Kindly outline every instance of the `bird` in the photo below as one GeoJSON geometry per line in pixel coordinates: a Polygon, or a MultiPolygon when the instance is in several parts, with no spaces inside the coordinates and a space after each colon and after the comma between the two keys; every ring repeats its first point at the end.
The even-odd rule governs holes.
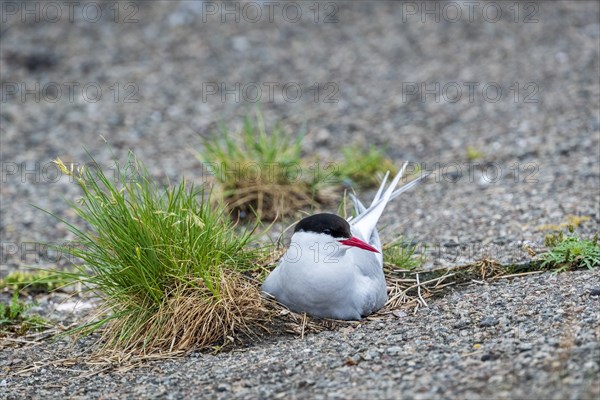
{"type": "Polygon", "coordinates": [[[428,175],[425,174],[395,190],[407,166],[407,161],[386,189],[389,172],[388,170],[368,209],[355,195],[351,194],[356,216],[345,219],[335,214],[327,213],[319,213],[303,218],[297,223],[288,248],[276,267],[267,277],[261,287],[261,291],[292,311],[306,314],[313,317],[343,320],[359,320],[381,309],[387,301],[387,286],[383,269],[382,246],[376,226],[387,203],[415,185],[428,175]]]}

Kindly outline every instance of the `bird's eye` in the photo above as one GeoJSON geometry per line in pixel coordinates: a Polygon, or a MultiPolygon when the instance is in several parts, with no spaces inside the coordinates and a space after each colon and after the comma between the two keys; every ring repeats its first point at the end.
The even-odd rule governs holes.
{"type": "Polygon", "coordinates": [[[329,228],[325,229],[324,228],[323,233],[327,234],[331,234],[331,229],[327,229],[329,228]]]}

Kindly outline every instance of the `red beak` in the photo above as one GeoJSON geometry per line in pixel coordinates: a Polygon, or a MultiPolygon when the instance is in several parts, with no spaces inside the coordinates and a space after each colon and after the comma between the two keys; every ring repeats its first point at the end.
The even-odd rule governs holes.
{"type": "Polygon", "coordinates": [[[356,247],[373,252],[378,253],[380,252],[377,249],[361,240],[355,237],[351,237],[351,238],[338,241],[342,244],[349,246],[356,247]]]}

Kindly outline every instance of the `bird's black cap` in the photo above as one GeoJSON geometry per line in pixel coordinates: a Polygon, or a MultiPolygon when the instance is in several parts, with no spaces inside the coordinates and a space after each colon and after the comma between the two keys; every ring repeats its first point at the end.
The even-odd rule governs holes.
{"type": "Polygon", "coordinates": [[[306,232],[323,233],[328,234],[336,238],[350,238],[351,236],[350,226],[348,222],[342,218],[334,214],[326,213],[319,213],[302,219],[295,227],[294,233],[301,231],[306,232]]]}

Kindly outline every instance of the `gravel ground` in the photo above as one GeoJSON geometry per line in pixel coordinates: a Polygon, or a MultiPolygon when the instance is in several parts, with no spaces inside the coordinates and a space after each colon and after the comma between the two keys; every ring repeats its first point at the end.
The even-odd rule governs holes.
{"type": "Polygon", "coordinates": [[[154,362],[142,368],[123,373],[100,373],[87,377],[100,369],[76,365],[67,368],[53,367],[49,361],[74,355],[85,347],[85,343],[78,343],[68,351],[64,342],[17,350],[3,350],[1,368],[17,371],[38,362],[39,370],[12,376],[0,382],[7,390],[9,399],[66,397],[73,398],[257,398],[309,398],[356,399],[379,398],[592,399],[600,396],[600,338],[599,296],[590,292],[600,289],[600,271],[556,275],[546,274],[490,284],[472,284],[455,290],[414,314],[375,321],[307,336],[303,339],[295,337],[276,337],[250,347],[216,355],[194,354],[183,359],[154,362]]]}
{"type": "MultiPolygon", "coordinates": [[[[84,147],[106,168],[111,155],[102,138],[106,138],[119,158],[132,148],[157,179],[204,181],[203,167],[191,151],[223,121],[238,125],[244,112],[254,106],[243,101],[254,96],[252,81],[262,89],[259,103],[268,122],[279,119],[291,134],[307,123],[305,152],[336,161],[340,144],[368,143],[386,147],[389,155],[399,163],[407,158],[436,173],[424,184],[390,206],[381,223],[384,241],[401,234],[429,247],[428,266],[454,265],[488,256],[510,263],[528,259],[524,243],[537,250],[543,246],[542,225],[563,223],[569,215],[589,217],[578,229],[583,236],[597,232],[600,219],[600,151],[599,4],[595,2],[512,3],[480,2],[470,20],[466,3],[320,2],[318,15],[314,3],[295,3],[303,12],[296,22],[293,8],[275,7],[272,22],[264,2],[250,3],[264,12],[257,23],[247,3],[239,3],[239,23],[224,13],[223,4],[197,1],[165,2],[123,2],[82,2],[73,9],[73,22],[66,5],[56,23],[54,11],[38,1],[39,21],[25,11],[24,2],[3,2],[0,59],[2,90],[0,121],[2,171],[0,232],[2,244],[0,274],[27,266],[66,264],[32,241],[61,242],[69,238],[65,227],[32,207],[32,203],[70,219],[74,216],[65,203],[79,195],[75,186],[48,164],[55,156],[82,164],[88,162],[84,147]],[[468,165],[469,145],[483,155],[468,165]],[[294,91],[281,92],[301,85],[303,97],[293,102],[294,91]],[[423,11],[439,7],[439,22],[423,11]],[[461,18],[457,17],[449,3],[463,6],[461,18]],[[103,7],[102,17],[94,22],[96,5],[103,7]],[[226,92],[211,93],[214,83],[226,92]],[[267,85],[276,85],[270,101],[267,85]],[[494,23],[497,8],[503,15],[494,23]]],[[[591,309],[598,300],[585,291],[599,285],[598,272],[578,272],[554,276],[546,275],[461,288],[410,317],[366,323],[355,329],[310,335],[303,340],[283,336],[233,353],[169,361],[121,375],[97,375],[87,380],[72,372],[50,368],[27,377],[0,377],[12,398],[68,396],[141,397],[157,395],[180,397],[195,393],[213,397],[304,397],[309,394],[333,397],[591,398],[598,395],[598,314],[591,309]],[[506,337],[523,326],[527,340],[506,337]],[[478,326],[488,317],[489,327],[478,326]]],[[[61,343],[20,350],[3,349],[2,362],[17,365],[65,353],[61,343]]]]}

